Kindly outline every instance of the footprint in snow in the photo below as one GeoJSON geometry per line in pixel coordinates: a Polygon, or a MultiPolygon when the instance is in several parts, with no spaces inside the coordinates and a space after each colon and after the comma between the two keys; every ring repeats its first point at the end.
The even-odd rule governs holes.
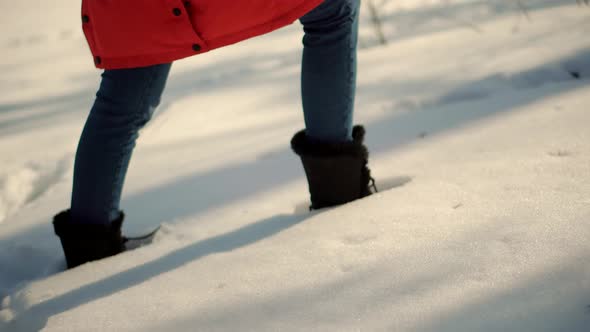
{"type": "Polygon", "coordinates": [[[386,191],[391,189],[398,188],[404,186],[409,183],[413,180],[413,178],[409,176],[395,176],[397,177],[381,178],[376,177],[376,185],[379,191],[379,192],[386,191]]]}
{"type": "Polygon", "coordinates": [[[342,238],[342,243],[346,245],[361,245],[365,243],[370,242],[376,239],[377,239],[378,236],[374,234],[352,234],[354,235],[349,235],[342,238]]]}
{"type": "Polygon", "coordinates": [[[67,30],[61,30],[59,33],[59,39],[62,40],[67,40],[72,39],[72,38],[74,35],[74,30],[69,29],[67,30]]]}
{"type": "Polygon", "coordinates": [[[26,38],[26,43],[31,44],[38,44],[43,42],[47,40],[48,39],[46,35],[43,35],[37,34],[35,35],[31,35],[26,38]]]}
{"type": "Polygon", "coordinates": [[[61,180],[70,167],[71,159],[66,157],[51,165],[47,165],[31,162],[17,170],[0,178],[0,222],[20,209],[30,203],[36,200],[61,180]]]}
{"type": "MultiPolygon", "coordinates": [[[[378,193],[384,192],[393,189],[401,187],[411,182],[413,178],[409,176],[395,176],[397,177],[384,178],[376,179],[376,186],[378,190],[378,193]]],[[[301,202],[296,205],[294,209],[294,214],[297,215],[305,214],[310,212],[310,201],[301,202]]]]}
{"type": "Polygon", "coordinates": [[[16,37],[14,38],[12,38],[6,41],[3,45],[4,48],[12,49],[16,48],[20,48],[25,42],[22,38],[16,37]]]}
{"type": "Polygon", "coordinates": [[[572,152],[567,150],[557,149],[559,150],[556,150],[548,152],[549,155],[553,157],[568,157],[572,155],[572,152]]]}
{"type": "Polygon", "coordinates": [[[354,271],[356,268],[356,266],[352,264],[344,264],[339,266],[341,272],[346,273],[354,271]]]}
{"type": "Polygon", "coordinates": [[[311,211],[310,208],[310,203],[308,202],[301,202],[296,205],[294,209],[294,214],[296,215],[300,215],[309,213],[311,211]]]}
{"type": "Polygon", "coordinates": [[[0,271],[10,271],[10,274],[6,274],[0,275],[0,298],[4,298],[1,310],[10,307],[10,294],[30,281],[49,276],[66,269],[63,263],[61,257],[56,257],[52,251],[27,244],[15,244],[4,248],[0,256],[0,271]]]}

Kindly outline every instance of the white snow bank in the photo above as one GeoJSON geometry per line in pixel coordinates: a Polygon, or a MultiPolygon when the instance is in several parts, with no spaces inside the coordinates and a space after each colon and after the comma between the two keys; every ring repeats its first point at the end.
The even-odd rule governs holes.
{"type": "MultiPolygon", "coordinates": [[[[123,231],[134,235],[163,222],[163,230],[150,246],[64,272],[62,252],[50,224],[51,216],[69,204],[72,154],[97,82],[82,40],[73,38],[41,44],[1,44],[7,71],[0,79],[0,153],[3,157],[0,198],[6,217],[0,227],[0,331],[277,331],[589,331],[590,321],[590,140],[588,104],[590,93],[590,10],[571,1],[538,1],[524,1],[530,21],[506,1],[449,1],[444,4],[402,1],[385,14],[390,45],[381,48],[371,47],[371,29],[365,22],[361,30],[366,47],[360,53],[357,121],[366,125],[371,167],[382,192],[339,208],[313,213],[306,212],[306,184],[300,164],[287,145],[292,134],[302,127],[298,90],[300,32],[297,26],[175,65],[163,103],[151,124],[143,132],[129,172],[123,203],[128,217],[123,231]]],[[[13,35],[35,34],[33,21],[40,19],[48,34],[69,28],[70,4],[59,0],[58,4],[41,2],[19,20],[0,20],[1,28],[13,35]],[[40,14],[45,5],[51,7],[46,18],[40,14]]]]}

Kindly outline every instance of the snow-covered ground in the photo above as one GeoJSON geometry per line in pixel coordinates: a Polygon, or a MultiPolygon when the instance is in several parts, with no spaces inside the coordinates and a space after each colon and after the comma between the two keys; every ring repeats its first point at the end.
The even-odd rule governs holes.
{"type": "Polygon", "coordinates": [[[307,213],[307,187],[300,164],[287,145],[293,133],[303,127],[298,86],[301,28],[297,24],[264,37],[176,63],[159,111],[142,133],[130,169],[122,205],[128,216],[123,231],[133,236],[162,223],[164,228],[152,245],[64,272],[65,262],[50,223],[52,215],[68,207],[72,175],[72,163],[77,140],[99,80],[79,27],[79,6],[65,0],[0,3],[0,331],[569,331],[590,332],[590,8],[569,0],[522,0],[523,11],[515,1],[392,1],[383,13],[389,45],[378,48],[368,18],[363,15],[356,121],[366,125],[371,167],[381,189],[380,194],[334,209],[307,213]]]}

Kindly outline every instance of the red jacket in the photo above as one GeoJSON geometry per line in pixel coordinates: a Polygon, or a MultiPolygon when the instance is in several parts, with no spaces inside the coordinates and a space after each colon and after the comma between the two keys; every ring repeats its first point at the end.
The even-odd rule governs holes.
{"type": "Polygon", "coordinates": [[[83,29],[97,68],[113,69],[139,67],[170,62],[186,57],[202,53],[272,31],[291,23],[320,4],[324,0],[82,0],[82,13],[83,29]]]}

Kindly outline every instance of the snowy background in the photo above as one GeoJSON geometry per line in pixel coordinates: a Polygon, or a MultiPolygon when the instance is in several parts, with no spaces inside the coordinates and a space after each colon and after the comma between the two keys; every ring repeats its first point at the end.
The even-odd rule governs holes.
{"type": "Polygon", "coordinates": [[[143,130],[129,172],[122,205],[128,216],[124,228],[125,234],[140,234],[162,223],[164,227],[153,245],[64,272],[65,262],[50,223],[52,215],[69,206],[73,159],[77,140],[100,79],[80,30],[79,4],[64,0],[0,1],[0,331],[527,331],[590,332],[590,8],[573,0],[521,0],[456,1],[391,0],[380,12],[388,45],[379,46],[365,9],[362,22],[356,121],[366,125],[371,167],[381,193],[334,209],[308,213],[307,189],[302,167],[288,146],[292,134],[303,127],[298,81],[302,32],[298,23],[269,35],[174,64],[162,104],[151,123],[143,130]]]}

